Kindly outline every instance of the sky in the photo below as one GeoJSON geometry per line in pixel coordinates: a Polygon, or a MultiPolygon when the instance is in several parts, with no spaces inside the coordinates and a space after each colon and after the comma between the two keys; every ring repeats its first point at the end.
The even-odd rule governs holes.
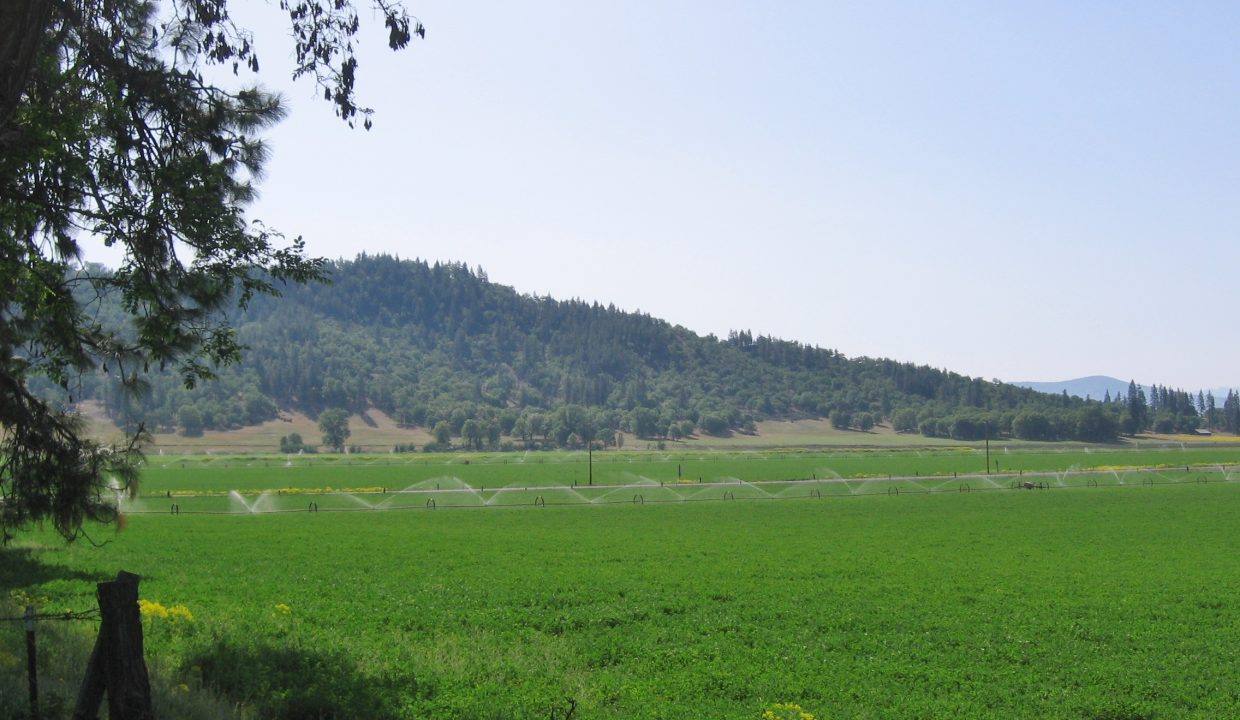
{"type": "Polygon", "coordinates": [[[311,254],[344,259],[363,251],[466,263],[523,292],[594,300],[652,314],[704,334],[746,329],[862,355],[891,357],[1003,380],[1055,380],[1098,373],[1193,388],[1240,384],[1240,280],[1240,3],[982,2],[977,3],[563,2],[479,3],[408,0],[428,34],[402,53],[389,52],[381,20],[364,11],[358,85],[360,100],[376,109],[374,130],[348,130],[307,81],[290,82],[292,43],[276,3],[237,3],[237,17],[256,31],[264,86],[285,93],[291,116],[267,134],[273,154],[251,215],[306,241],[311,254]]]}

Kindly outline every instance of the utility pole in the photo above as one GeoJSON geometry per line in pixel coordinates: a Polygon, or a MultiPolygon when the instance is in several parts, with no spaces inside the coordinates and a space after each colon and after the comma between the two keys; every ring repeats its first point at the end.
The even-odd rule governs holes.
{"type": "Polygon", "coordinates": [[[588,483],[591,487],[593,485],[592,474],[592,456],[593,444],[591,441],[588,445],[588,483]]]}

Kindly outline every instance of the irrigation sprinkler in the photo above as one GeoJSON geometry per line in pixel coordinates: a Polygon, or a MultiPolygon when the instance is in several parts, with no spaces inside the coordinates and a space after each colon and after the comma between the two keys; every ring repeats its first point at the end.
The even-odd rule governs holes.
{"type": "Polygon", "coordinates": [[[725,491],[723,495],[723,500],[735,500],[735,496],[734,492],[730,491],[725,491]]]}
{"type": "Polygon", "coordinates": [[[318,504],[316,501],[311,501],[308,506],[308,512],[319,512],[318,504]]]}
{"type": "Polygon", "coordinates": [[[1099,487],[1098,479],[1088,478],[1087,481],[1087,486],[1092,487],[1099,487]]]}
{"type": "Polygon", "coordinates": [[[961,484],[958,489],[959,492],[971,492],[971,487],[967,484],[961,484]]]}
{"type": "Polygon", "coordinates": [[[429,509],[436,509],[437,505],[434,498],[428,498],[425,506],[429,509]]]}
{"type": "Polygon", "coordinates": [[[544,507],[546,506],[546,502],[543,496],[536,496],[533,504],[537,507],[539,506],[544,507]]]}
{"type": "Polygon", "coordinates": [[[892,495],[899,495],[899,487],[889,487],[887,490],[887,494],[892,495]]]}
{"type": "Polygon", "coordinates": [[[822,496],[821,489],[816,488],[811,489],[810,497],[814,497],[821,498],[822,496]]]}
{"type": "Polygon", "coordinates": [[[179,515],[181,511],[179,504],[173,503],[170,508],[170,514],[175,515],[179,515]]]}
{"type": "Polygon", "coordinates": [[[644,504],[644,495],[638,494],[634,496],[633,501],[634,504],[644,504]]]}

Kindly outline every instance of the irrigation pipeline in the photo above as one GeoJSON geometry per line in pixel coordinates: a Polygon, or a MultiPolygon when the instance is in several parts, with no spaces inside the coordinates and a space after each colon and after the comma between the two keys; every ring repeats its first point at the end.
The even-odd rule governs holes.
{"type": "MultiPolygon", "coordinates": [[[[867,491],[851,491],[846,494],[824,494],[812,490],[804,495],[785,495],[737,496],[729,491],[717,497],[685,497],[674,499],[645,498],[639,494],[632,499],[571,501],[548,501],[538,495],[531,503],[515,504],[441,504],[430,502],[420,505],[343,507],[301,508],[238,511],[181,509],[176,505],[171,515],[200,515],[233,516],[288,514],[378,512],[448,509],[511,509],[535,507],[584,507],[608,505],[682,504],[700,502],[764,501],[822,499],[843,499],[859,497],[952,494],[994,491],[1115,488],[1178,485],[1229,484],[1240,482],[1229,478],[1213,480],[1203,477],[1179,480],[1147,478],[1140,483],[1111,482],[1082,485],[1054,485],[1047,483],[1012,483],[1007,486],[1000,485],[972,487],[966,483],[957,484],[953,481],[982,476],[937,477],[921,476],[921,480],[944,479],[939,487],[910,489],[891,486],[881,490],[867,491]],[[955,487],[941,487],[949,483],[955,487]]],[[[169,515],[168,510],[125,510],[126,515],[169,515]]],[[[825,483],[833,480],[801,480],[797,481],[763,481],[788,485],[825,483]]],[[[756,484],[742,481],[738,483],[715,483],[734,487],[756,484]]],[[[646,490],[659,489],[657,485],[640,485],[646,490]]],[[[530,488],[529,493],[550,488],[530,488]]],[[[525,491],[525,488],[508,488],[509,491],[525,491]]],[[[886,478],[870,478],[871,481],[886,481],[886,478]]],[[[601,486],[605,488],[620,488],[620,486],[601,486]]],[[[695,489],[705,484],[692,484],[695,489]]],[[[445,493],[450,491],[442,490],[433,492],[445,493]]]]}
{"type": "MultiPolygon", "coordinates": [[[[1178,472],[1182,466],[1185,472],[1219,472],[1227,476],[1233,473],[1240,473],[1240,465],[1223,465],[1215,464],[1162,467],[1145,467],[1018,472],[916,475],[878,475],[845,477],[801,478],[778,480],[728,480],[704,482],[644,482],[640,483],[583,485],[506,485],[493,488],[475,487],[446,488],[364,489],[334,488],[329,490],[316,488],[287,488],[256,491],[284,496],[348,494],[356,495],[448,494],[452,493],[507,492],[576,491],[588,488],[608,491],[626,489],[637,490],[663,487],[704,489],[715,487],[778,485],[837,483],[847,484],[873,482],[916,482],[937,480],[986,482],[1052,478],[1058,479],[1091,475],[1113,475],[1124,476],[1136,473],[1178,472]]],[[[228,492],[172,492],[171,496],[165,493],[142,495],[136,499],[149,500],[220,496],[228,492]]],[[[430,482],[436,478],[432,478],[419,484],[430,482]]]]}

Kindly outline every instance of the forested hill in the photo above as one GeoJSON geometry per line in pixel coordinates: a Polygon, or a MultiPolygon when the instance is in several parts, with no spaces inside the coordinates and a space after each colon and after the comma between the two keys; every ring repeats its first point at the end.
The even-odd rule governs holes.
{"type": "Polygon", "coordinates": [[[893,422],[897,428],[934,436],[979,437],[1017,432],[1021,413],[1037,415],[1025,433],[1051,437],[1112,438],[1125,407],[1118,403],[1105,406],[892,360],[846,357],[838,352],[738,331],[723,339],[701,335],[646,315],[588,302],[522,295],[461,264],[430,264],[385,256],[364,256],[330,265],[331,284],[287,288],[281,298],[259,298],[233,322],[248,350],[241,364],[221,371],[219,380],[189,392],[173,376],[157,377],[145,398],[129,399],[106,377],[87,383],[85,396],[101,398],[113,418],[127,426],[144,419],[148,426],[187,432],[238,427],[270,419],[283,410],[301,410],[313,416],[330,407],[357,411],[375,406],[403,423],[468,434],[473,445],[502,434],[567,444],[590,438],[608,438],[619,428],[647,437],[746,432],[761,418],[831,417],[837,425],[865,428],[876,422],[893,422]]]}

